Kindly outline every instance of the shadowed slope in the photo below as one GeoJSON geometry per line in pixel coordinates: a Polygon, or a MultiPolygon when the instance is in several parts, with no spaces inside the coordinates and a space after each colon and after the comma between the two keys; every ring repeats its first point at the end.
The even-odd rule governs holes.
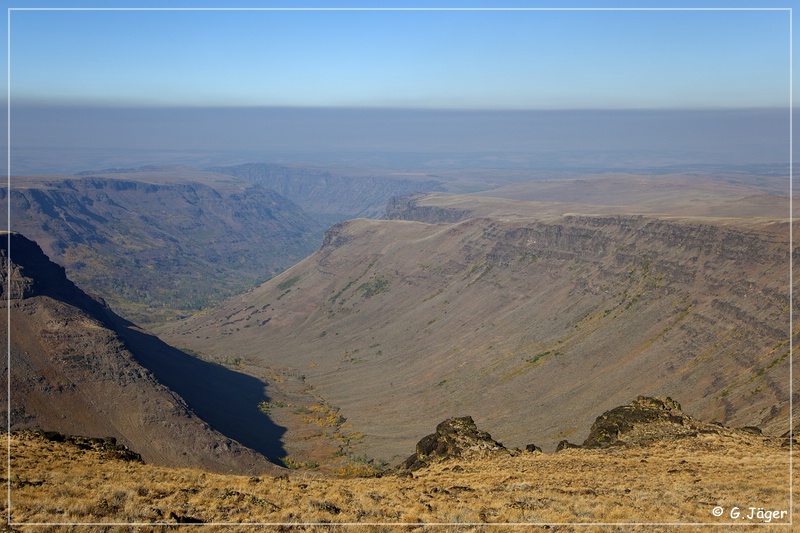
{"type": "MultiPolygon", "coordinates": [[[[281,456],[280,431],[265,415],[255,417],[258,402],[267,400],[262,381],[193,359],[123,321],[100,302],[91,298],[66,278],[63,268],[50,262],[35,243],[18,234],[11,234],[10,256],[6,234],[0,241],[0,267],[11,272],[11,283],[4,277],[3,296],[10,299],[11,339],[6,339],[6,313],[0,315],[0,336],[10,344],[12,403],[3,409],[2,418],[10,417],[12,429],[37,427],[62,433],[115,437],[149,462],[165,465],[197,467],[222,472],[251,473],[277,472],[278,468],[239,441],[240,437],[259,451],[274,457],[281,456]],[[179,384],[179,376],[196,380],[203,388],[202,394],[187,394],[186,398],[168,386],[179,384]],[[244,408],[252,400],[252,410],[244,408]],[[218,409],[208,408],[215,401],[218,409]]],[[[184,382],[180,391],[190,393],[191,382],[184,382]]],[[[7,374],[6,358],[2,358],[3,372],[7,374]]]]}
{"type": "Polygon", "coordinates": [[[200,360],[166,344],[157,337],[141,330],[134,325],[119,319],[117,329],[127,345],[135,355],[137,361],[150,371],[157,380],[181,396],[195,413],[217,431],[264,455],[275,463],[286,455],[280,440],[284,430],[275,424],[257,407],[270,399],[265,392],[266,384],[256,378],[230,370],[220,365],[200,360]]]}

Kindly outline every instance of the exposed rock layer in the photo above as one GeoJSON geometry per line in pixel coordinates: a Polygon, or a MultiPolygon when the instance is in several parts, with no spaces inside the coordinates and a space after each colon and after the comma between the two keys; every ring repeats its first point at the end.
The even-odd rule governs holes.
{"type": "Polygon", "coordinates": [[[617,216],[474,218],[444,225],[402,220],[383,221],[353,220],[332,226],[320,250],[279,277],[209,313],[178,324],[168,334],[171,341],[217,355],[237,353],[269,366],[299,368],[321,396],[340,408],[355,429],[366,434],[371,453],[403,453],[428,426],[455,410],[471,413],[479,425],[492,425],[501,440],[517,448],[532,440],[549,452],[563,439],[585,440],[593,409],[608,409],[638,395],[682,397],[686,407],[701,417],[734,426],[757,426],[776,435],[785,432],[788,413],[789,318],[789,222],[617,216]]]}
{"type": "Polygon", "coordinates": [[[479,430],[471,417],[449,418],[438,425],[435,433],[426,436],[417,443],[415,453],[404,462],[404,469],[415,470],[423,467],[433,460],[456,457],[466,454],[480,452],[495,452],[506,451],[505,447],[493,439],[489,433],[479,430]]]}
{"type": "MultiPolygon", "coordinates": [[[[263,382],[196,360],[170,347],[115,315],[99,301],[88,296],[65,277],[64,269],[52,263],[35,243],[17,233],[0,237],[0,271],[10,270],[10,281],[3,277],[2,294],[10,299],[10,340],[7,336],[6,312],[0,318],[0,338],[10,343],[11,404],[2,408],[2,425],[9,419],[11,429],[39,428],[59,433],[111,437],[140,454],[145,461],[161,465],[198,467],[220,472],[243,473],[275,472],[279,470],[263,456],[230,437],[240,434],[223,425],[227,418],[242,423],[243,412],[249,405],[264,445],[277,441],[280,433],[264,415],[256,416],[258,400],[266,400],[263,382]],[[164,385],[182,382],[198,391],[184,397],[164,385]],[[221,413],[216,415],[208,404],[216,404],[221,413]]],[[[9,370],[3,356],[2,371],[6,376],[9,370]]]]}
{"type": "MultiPolygon", "coordinates": [[[[51,259],[67,268],[71,279],[101,295],[119,312],[138,323],[145,323],[179,314],[188,314],[251,287],[290,266],[313,251],[319,244],[323,228],[296,205],[274,192],[259,186],[222,184],[209,185],[195,182],[153,183],[120,178],[86,177],[78,179],[29,181],[8,191],[0,188],[0,205],[10,204],[13,229],[38,242],[51,259]]],[[[170,178],[177,180],[181,172],[170,178]]]]}

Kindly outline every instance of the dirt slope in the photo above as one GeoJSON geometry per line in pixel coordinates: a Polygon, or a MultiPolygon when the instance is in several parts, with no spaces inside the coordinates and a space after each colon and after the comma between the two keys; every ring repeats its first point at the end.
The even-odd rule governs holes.
{"type": "MultiPolygon", "coordinates": [[[[10,313],[0,315],[0,335],[4,347],[10,341],[11,406],[2,406],[2,425],[10,414],[11,429],[33,428],[98,437],[111,436],[140,453],[146,462],[163,465],[197,467],[219,472],[244,473],[274,472],[279,470],[263,456],[234,439],[266,453],[272,442],[274,455],[280,456],[279,429],[257,410],[257,402],[267,400],[263,383],[219,366],[195,360],[114,315],[103,303],[86,295],[65,277],[64,269],[49,261],[37,244],[18,234],[11,234],[9,266],[9,242],[5,233],[0,240],[0,270],[11,270],[11,282],[3,278],[2,297],[10,303],[10,313]],[[224,420],[250,421],[252,435],[225,425],[224,420]],[[218,390],[216,410],[225,412],[219,415],[208,405],[213,399],[206,391],[218,390]]],[[[2,358],[3,375],[8,375],[7,358],[2,358]]]]}
{"type": "Polygon", "coordinates": [[[295,369],[362,434],[371,454],[395,462],[438,420],[470,413],[478,425],[494,427],[493,436],[511,446],[523,446],[531,439],[548,451],[563,439],[582,442],[595,412],[639,395],[673,396],[698,416],[736,426],[751,425],[780,434],[788,427],[789,252],[788,223],[779,221],[629,216],[478,217],[451,224],[429,224],[413,221],[352,220],[330,229],[320,250],[282,275],[210,312],[189,319],[164,332],[169,341],[219,358],[235,355],[254,366],[295,369]]]}

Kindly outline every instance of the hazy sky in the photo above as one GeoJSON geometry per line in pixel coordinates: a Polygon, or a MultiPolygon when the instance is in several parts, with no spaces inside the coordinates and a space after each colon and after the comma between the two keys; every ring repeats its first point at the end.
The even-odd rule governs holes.
{"type": "MultiPolygon", "coordinates": [[[[783,107],[789,103],[789,12],[760,10],[680,11],[457,11],[250,11],[28,11],[11,11],[11,95],[14,103],[167,106],[316,106],[515,109],[783,107]]],[[[562,2],[517,2],[516,6],[570,5],[562,2]]],[[[588,2],[593,7],[620,6],[618,2],[588,2]]],[[[103,6],[132,4],[106,1],[103,6]]],[[[636,6],[660,5],[637,1],[636,6]]],[[[748,4],[764,7],[769,2],[748,4]]],[[[215,5],[192,2],[192,6],[215,5]]]]}
{"type": "MultiPolygon", "coordinates": [[[[790,1],[651,2],[643,1],[582,3],[601,10],[519,9],[325,10],[337,2],[303,2],[309,10],[53,10],[10,9],[10,83],[12,148],[82,148],[304,150],[654,150],[708,152],[723,160],[726,152],[740,160],[782,161],[788,158],[788,112],[790,101],[790,1]],[[631,7],[669,10],[613,9],[631,7]]],[[[398,2],[394,5],[481,8],[498,2],[398,2]]],[[[63,0],[58,7],[121,7],[132,2],[63,0]]],[[[501,5],[512,8],[571,7],[570,2],[507,1],[501,5]]],[[[135,6],[217,7],[223,2],[144,2],[135,6]]],[[[300,2],[238,2],[239,7],[297,7],[300,2]]],[[[8,7],[35,8],[35,1],[5,0],[8,7]]],[[[350,7],[388,6],[356,0],[338,3],[350,7]]]]}

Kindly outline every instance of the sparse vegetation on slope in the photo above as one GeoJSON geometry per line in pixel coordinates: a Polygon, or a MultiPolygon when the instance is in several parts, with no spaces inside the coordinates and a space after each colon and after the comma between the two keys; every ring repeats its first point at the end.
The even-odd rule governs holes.
{"type": "Polygon", "coordinates": [[[247,354],[255,365],[301,369],[320,397],[339,407],[354,430],[364,434],[365,452],[379,460],[400,461],[421,432],[455,412],[469,412],[479,424],[496,426],[498,439],[522,447],[529,438],[549,452],[565,437],[581,443],[592,420],[588,407],[610,408],[637,394],[681,397],[686,407],[701,417],[736,426],[759,426],[767,433],[780,434],[788,412],[788,221],[748,221],[627,216],[573,216],[532,218],[510,217],[473,218],[449,225],[400,220],[385,221],[353,220],[330,228],[319,251],[277,278],[211,312],[161,331],[175,344],[201,347],[206,353],[247,354]],[[303,276],[288,294],[277,286],[299,276],[303,276]]]}
{"type": "Polygon", "coordinates": [[[323,228],[296,205],[272,191],[259,186],[226,183],[218,178],[214,185],[184,181],[182,170],[158,175],[162,183],[147,182],[153,177],[145,172],[133,175],[133,180],[119,176],[72,178],[60,180],[26,180],[8,193],[0,189],[0,201],[10,200],[14,228],[40,243],[52,260],[66,267],[71,279],[105,298],[118,313],[140,324],[150,324],[193,313],[252,287],[287,268],[313,251],[318,245],[323,228]]]}

